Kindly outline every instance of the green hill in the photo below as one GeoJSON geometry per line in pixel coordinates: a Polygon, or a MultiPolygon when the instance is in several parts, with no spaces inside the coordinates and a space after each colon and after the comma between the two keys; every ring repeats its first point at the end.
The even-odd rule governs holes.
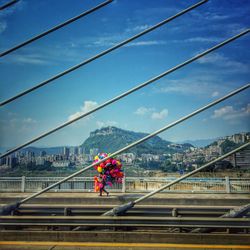
{"type": "MultiPolygon", "coordinates": [[[[99,152],[114,152],[119,149],[146,136],[149,134],[124,130],[119,128],[113,127],[107,127],[98,129],[93,132],[91,132],[89,137],[85,140],[82,146],[85,152],[85,153],[89,153],[90,149],[98,148],[99,152]]],[[[156,154],[162,154],[172,152],[172,149],[168,148],[168,145],[172,143],[164,140],[157,136],[156,136],[148,140],[147,141],[132,148],[125,152],[131,152],[135,153],[139,155],[147,153],[156,154]]]]}

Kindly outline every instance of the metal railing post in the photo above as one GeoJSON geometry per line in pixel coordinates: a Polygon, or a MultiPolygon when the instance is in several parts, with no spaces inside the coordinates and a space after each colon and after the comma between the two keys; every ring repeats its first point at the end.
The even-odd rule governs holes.
{"type": "Polygon", "coordinates": [[[195,174],[208,167],[219,161],[220,161],[237,152],[249,146],[250,145],[250,141],[249,141],[237,148],[217,158],[188,173],[159,188],[159,189],[153,191],[133,201],[117,206],[103,214],[101,215],[106,216],[111,216],[124,215],[128,210],[132,208],[137,204],[151,197],[167,188],[168,188],[195,174]]]}
{"type": "Polygon", "coordinates": [[[25,184],[26,178],[27,177],[23,176],[21,178],[21,192],[25,192],[25,184]]]}
{"type": "Polygon", "coordinates": [[[227,193],[231,193],[230,184],[230,180],[228,176],[226,176],[225,179],[226,194],[227,193]]]}
{"type": "Polygon", "coordinates": [[[124,177],[122,181],[122,193],[125,193],[126,191],[126,177],[124,174],[124,177]]]}
{"type": "MultiPolygon", "coordinates": [[[[145,82],[138,85],[125,92],[124,92],[113,98],[86,112],[73,119],[66,122],[46,132],[41,134],[25,143],[14,148],[9,150],[1,155],[0,153],[0,159],[1,159],[15,152],[20,149],[24,148],[24,147],[29,145],[34,142],[39,140],[65,127],[83,118],[84,117],[89,115],[115,102],[148,85],[175,71],[193,62],[219,48],[225,45],[246,34],[250,31],[250,29],[248,29],[243,32],[242,32],[237,35],[226,40],[207,50],[185,61],[166,71],[161,74],[154,77],[145,82]]],[[[0,106],[2,105],[0,102],[0,106]]]]}
{"type": "MultiPolygon", "coordinates": [[[[53,184],[47,187],[42,190],[27,197],[14,204],[7,205],[0,207],[0,215],[9,214],[13,208],[13,207],[17,207],[26,202],[53,188],[66,181],[76,176],[109,159],[117,155],[122,153],[131,148],[142,143],[166,130],[167,130],[202,112],[231,97],[250,87],[250,83],[243,86],[214,101],[198,109],[187,115],[186,115],[179,119],[144,137],[112,153],[108,156],[104,158],[99,161],[92,164],[72,174],[53,184]]],[[[249,146],[250,142],[247,143],[238,148],[236,151],[232,151],[228,156],[238,151],[243,147],[249,146]]],[[[186,175],[177,180],[179,181],[186,178],[188,176],[186,175]]],[[[141,199],[134,201],[133,205],[134,204],[141,201],[141,199]]],[[[154,195],[154,192],[147,195],[146,197],[154,195]]],[[[218,158],[217,161],[223,159],[225,158],[218,158]]],[[[194,170],[199,172],[200,168],[194,170]]],[[[164,186],[163,190],[169,186],[164,186]]],[[[173,185],[172,181],[169,185],[173,185]]],[[[203,168],[204,168],[208,165],[204,165],[203,168]]],[[[188,174],[195,172],[193,171],[188,174]]],[[[158,192],[160,191],[162,190],[158,190],[158,192]]]]}
{"type": "Polygon", "coordinates": [[[235,168],[237,168],[237,159],[236,152],[233,156],[234,169],[235,168]]]}

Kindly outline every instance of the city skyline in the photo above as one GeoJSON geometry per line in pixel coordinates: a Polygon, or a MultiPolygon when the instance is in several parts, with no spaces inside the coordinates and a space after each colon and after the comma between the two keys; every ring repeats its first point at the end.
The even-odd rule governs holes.
{"type": "MultiPolygon", "coordinates": [[[[249,141],[250,133],[241,133],[218,139],[211,144],[205,147],[194,147],[189,144],[168,144],[164,151],[148,151],[145,149],[139,153],[134,151],[130,152],[124,152],[116,156],[124,163],[132,166],[139,164],[141,168],[160,169],[163,171],[176,171],[182,169],[188,170],[196,168],[200,165],[210,161],[226,153],[231,150],[236,146],[249,141]]],[[[31,170],[35,168],[40,169],[44,169],[51,171],[62,168],[65,170],[69,170],[92,162],[98,153],[103,152],[98,145],[95,145],[87,151],[83,144],[82,146],[68,147],[60,147],[51,149],[47,148],[28,148],[1,159],[0,164],[0,170],[6,171],[16,169],[18,172],[23,171],[31,170]],[[20,166],[23,170],[18,169],[20,166]]],[[[246,148],[243,152],[239,152],[238,155],[237,166],[245,169],[249,169],[249,163],[250,149],[246,148]]],[[[226,159],[226,162],[221,161],[221,163],[224,167],[233,166],[236,168],[236,161],[235,155],[232,155],[226,159]]],[[[102,136],[115,130],[110,129],[106,130],[96,131],[96,135],[90,135],[94,137],[97,135],[102,136]]]]}
{"type": "MultiPolygon", "coordinates": [[[[0,129],[0,147],[11,147],[16,146],[43,132],[77,116],[93,108],[114,96],[153,77],[216,44],[248,28],[249,22],[248,14],[250,7],[248,1],[234,2],[210,0],[205,4],[153,32],[110,54],[62,78],[35,92],[1,108],[0,113],[1,118],[0,129]]],[[[73,146],[80,145],[88,136],[90,132],[101,127],[110,125],[133,131],[149,133],[175,120],[247,83],[249,76],[249,34],[178,71],[141,90],[109,107],[102,110],[32,145],[49,147],[63,145],[73,146]]],[[[116,1],[93,14],[28,46],[0,59],[1,66],[0,83],[2,100],[92,56],[180,11],[199,1],[178,2],[152,1],[145,0],[143,6],[140,2],[116,1]]],[[[0,14],[0,33],[1,37],[0,52],[44,30],[100,3],[102,1],[76,1],[72,4],[67,1],[56,2],[48,9],[49,1],[33,3],[23,0],[0,14]]],[[[164,139],[175,142],[189,140],[215,138],[250,130],[250,114],[249,89],[198,116],[159,135],[164,139]]]]}
{"type": "MultiPolygon", "coordinates": [[[[184,141],[179,141],[177,142],[173,141],[166,141],[168,142],[172,145],[178,145],[191,144],[193,147],[198,148],[204,148],[214,143],[215,142],[227,139],[229,139],[235,143],[244,143],[242,142],[244,141],[240,142],[235,141],[240,139],[234,139],[237,138],[245,138],[249,137],[250,131],[247,132],[243,131],[245,132],[240,132],[235,134],[227,135],[220,137],[208,139],[204,139],[204,140],[200,139],[191,141],[190,140],[184,141]]],[[[60,150],[60,154],[64,154],[65,156],[65,150],[69,150],[70,155],[71,154],[77,151],[78,153],[81,149],[81,153],[83,150],[83,145],[86,140],[93,136],[90,134],[96,133],[96,131],[106,130],[110,128],[120,129],[122,128],[112,127],[114,126],[109,126],[109,127],[98,129],[94,131],[91,131],[88,138],[84,141],[78,145],[59,145],[48,147],[50,146],[28,146],[21,149],[12,154],[13,155],[14,155],[18,152],[33,152],[32,149],[40,150],[42,154],[44,150],[55,149],[58,151],[59,148],[60,150]]],[[[4,147],[0,147],[0,154],[12,148],[4,147]]],[[[99,148],[94,148],[92,149],[96,153],[89,153],[92,155],[97,155],[99,152],[99,148]]],[[[134,131],[123,130],[125,131],[134,133],[134,131]]],[[[162,137],[158,135],[162,140],[166,140],[162,138],[162,137]]],[[[51,153],[48,154],[52,155],[51,153]]],[[[140,133],[142,132],[137,132],[140,133]]]]}

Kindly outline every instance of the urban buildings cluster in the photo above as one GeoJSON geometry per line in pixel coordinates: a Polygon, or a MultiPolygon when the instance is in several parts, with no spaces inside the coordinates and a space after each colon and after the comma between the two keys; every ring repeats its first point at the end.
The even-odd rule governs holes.
{"type": "MultiPolygon", "coordinates": [[[[240,144],[244,143],[249,140],[249,133],[238,133],[240,134],[235,134],[231,136],[226,136],[217,140],[213,143],[206,147],[200,147],[202,148],[195,147],[191,147],[181,152],[179,152],[169,155],[168,159],[172,166],[177,166],[175,167],[190,170],[195,169],[199,166],[214,159],[215,159],[225,153],[224,151],[226,147],[224,142],[232,142],[236,144],[240,144]]],[[[250,164],[250,147],[229,157],[224,160],[228,162],[234,167],[249,168],[250,164]]],[[[169,145],[170,147],[173,145],[169,145]]]]}
{"type": "MultiPolygon", "coordinates": [[[[209,146],[200,148],[191,146],[184,148],[183,144],[169,144],[167,152],[172,151],[176,153],[156,154],[142,154],[139,156],[132,153],[123,153],[118,156],[124,164],[130,165],[135,164],[140,164],[140,166],[150,166],[151,162],[158,163],[159,167],[161,163],[168,162],[173,167],[185,169],[194,169],[205,162],[212,160],[223,154],[223,148],[222,146],[225,141],[229,141],[238,144],[243,143],[250,139],[249,137],[249,133],[241,133],[221,138],[217,140],[209,146]]],[[[88,154],[84,153],[84,149],[80,146],[78,147],[62,147],[61,152],[56,154],[50,154],[43,150],[36,153],[29,150],[25,150],[17,152],[5,158],[1,159],[0,164],[0,170],[14,168],[18,166],[30,165],[35,166],[41,166],[45,165],[49,167],[58,168],[67,168],[77,166],[81,166],[92,162],[95,155],[99,154],[99,148],[91,148],[88,154]]],[[[246,149],[244,154],[242,153],[238,153],[238,159],[239,160],[249,167],[250,157],[250,149],[246,149]]],[[[233,166],[236,165],[236,156],[232,156],[227,159],[233,166]]]]}

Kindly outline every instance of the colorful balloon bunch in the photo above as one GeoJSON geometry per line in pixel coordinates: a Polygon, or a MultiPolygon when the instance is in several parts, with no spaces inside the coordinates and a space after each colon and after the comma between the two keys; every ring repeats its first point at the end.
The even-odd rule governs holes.
{"type": "MultiPolygon", "coordinates": [[[[111,187],[113,183],[122,183],[122,178],[123,180],[124,175],[121,169],[122,165],[120,161],[114,158],[111,158],[93,167],[97,170],[101,177],[101,181],[97,176],[94,177],[95,187],[95,191],[97,191],[102,187],[104,183],[110,185],[111,187]]],[[[94,157],[94,162],[92,163],[96,163],[109,156],[108,155],[107,153],[100,153],[94,157]]]]}

